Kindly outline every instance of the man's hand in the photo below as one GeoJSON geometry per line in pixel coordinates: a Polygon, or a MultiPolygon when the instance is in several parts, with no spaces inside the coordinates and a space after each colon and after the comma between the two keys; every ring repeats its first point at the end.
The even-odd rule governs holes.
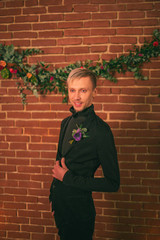
{"type": "Polygon", "coordinates": [[[68,170],[68,169],[65,164],[65,158],[62,158],[61,161],[61,166],[60,166],[59,161],[57,161],[56,162],[53,169],[52,170],[52,174],[53,172],[52,176],[57,179],[61,181],[63,181],[63,178],[65,174],[68,170]]]}
{"type": "Polygon", "coordinates": [[[50,211],[52,212],[52,216],[54,216],[54,211],[52,211],[52,202],[50,202],[50,211]]]}

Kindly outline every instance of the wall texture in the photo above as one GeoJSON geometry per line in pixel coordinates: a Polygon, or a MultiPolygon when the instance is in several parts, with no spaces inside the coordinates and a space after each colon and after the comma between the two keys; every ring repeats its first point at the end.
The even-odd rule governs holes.
{"type": "MultiPolygon", "coordinates": [[[[160,59],[152,59],[150,63],[144,65],[143,70],[145,75],[150,77],[148,81],[135,80],[130,72],[125,75],[118,74],[118,84],[113,83],[101,78],[98,83],[98,94],[94,101],[96,113],[104,119],[112,127],[118,153],[121,176],[121,187],[118,193],[93,193],[97,214],[94,240],[160,240],[160,234],[160,130],[160,99],[158,95],[160,91],[160,59]]],[[[99,58],[109,60],[127,52],[134,44],[139,45],[144,42],[144,37],[150,41],[154,29],[160,28],[160,0],[45,0],[0,0],[0,43],[13,44],[22,48],[39,48],[44,50],[44,54],[28,58],[30,63],[42,60],[54,67],[64,66],[79,60],[91,59],[97,62],[99,58]]],[[[62,103],[62,95],[52,94],[36,98],[29,93],[28,100],[28,105],[23,108],[16,86],[16,79],[7,80],[1,79],[0,84],[0,100],[1,104],[0,121],[0,229],[0,239],[23,239],[58,240],[57,232],[53,218],[50,212],[48,200],[49,189],[52,179],[51,170],[55,160],[59,130],[61,120],[69,114],[68,110],[70,106],[62,103]]],[[[102,175],[100,168],[95,175],[102,175]]]]}

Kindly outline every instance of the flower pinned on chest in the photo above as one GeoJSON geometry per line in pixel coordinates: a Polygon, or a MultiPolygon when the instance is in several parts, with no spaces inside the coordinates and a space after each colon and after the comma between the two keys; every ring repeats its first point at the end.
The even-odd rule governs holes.
{"type": "Polygon", "coordinates": [[[71,145],[73,142],[74,141],[78,142],[84,138],[87,138],[88,137],[87,132],[87,128],[82,128],[82,125],[78,126],[79,125],[75,125],[77,126],[77,129],[73,129],[72,134],[73,140],[72,138],[69,142],[71,145]]]}

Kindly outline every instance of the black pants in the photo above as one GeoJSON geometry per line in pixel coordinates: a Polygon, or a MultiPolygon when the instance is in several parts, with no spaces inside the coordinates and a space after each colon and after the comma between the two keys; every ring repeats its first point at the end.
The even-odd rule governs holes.
{"type": "Polygon", "coordinates": [[[85,222],[81,222],[74,224],[65,224],[60,227],[58,233],[60,237],[60,240],[92,240],[92,238],[94,230],[94,222],[89,222],[83,221],[85,222]]]}
{"type": "Polygon", "coordinates": [[[91,193],[89,192],[84,191],[72,188],[66,186],[61,183],[59,183],[53,188],[52,199],[52,210],[54,210],[54,216],[57,228],[59,229],[58,233],[60,237],[60,240],[92,240],[93,232],[94,232],[95,214],[95,210],[93,201],[91,193]]]}

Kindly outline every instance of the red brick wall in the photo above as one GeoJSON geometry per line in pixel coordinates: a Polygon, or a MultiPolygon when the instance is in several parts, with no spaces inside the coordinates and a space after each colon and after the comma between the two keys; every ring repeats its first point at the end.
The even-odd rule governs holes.
{"type": "MultiPolygon", "coordinates": [[[[157,95],[160,91],[160,58],[152,59],[151,63],[144,65],[143,72],[150,77],[148,81],[135,80],[132,74],[118,75],[118,84],[111,83],[107,80],[101,78],[98,83],[98,94],[94,102],[96,112],[112,127],[118,152],[121,175],[121,187],[118,193],[93,193],[97,214],[94,240],[160,240],[160,175],[159,171],[160,165],[160,113],[160,100],[157,95]]],[[[149,41],[154,29],[159,28],[160,24],[160,4],[159,0],[43,0],[30,0],[26,1],[16,0],[1,0],[0,5],[0,43],[13,44],[22,48],[31,47],[44,49],[44,54],[29,59],[30,63],[42,60],[56,67],[67,65],[76,61],[90,59],[97,61],[100,57],[108,60],[125,53],[134,44],[142,44],[145,36],[149,41]]],[[[0,239],[29,239],[58,240],[57,231],[49,209],[48,198],[50,184],[52,179],[51,170],[55,160],[60,123],[63,118],[68,115],[69,106],[62,103],[62,96],[51,94],[45,97],[41,95],[38,99],[30,94],[28,98],[28,105],[23,108],[16,86],[16,80],[12,79],[6,80],[1,79],[0,86],[0,100],[1,104],[0,121],[0,211],[0,239]]],[[[100,168],[96,175],[102,174],[100,168]]]]}

